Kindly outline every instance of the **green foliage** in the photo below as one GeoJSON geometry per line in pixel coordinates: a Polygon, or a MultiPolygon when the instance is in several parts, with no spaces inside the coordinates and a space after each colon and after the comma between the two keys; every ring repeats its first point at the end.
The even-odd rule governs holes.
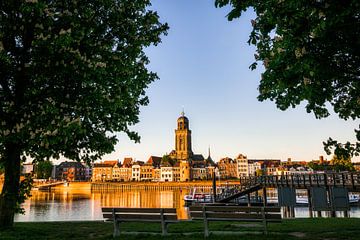
{"type": "Polygon", "coordinates": [[[27,198],[31,197],[31,189],[33,185],[33,180],[31,175],[30,174],[26,174],[24,177],[24,178],[20,183],[20,189],[19,193],[18,198],[16,201],[16,205],[15,212],[22,214],[25,214],[25,212],[24,208],[21,207],[21,204],[24,203],[27,198]]]}
{"type": "MultiPolygon", "coordinates": [[[[256,12],[256,19],[250,21],[253,27],[248,43],[256,46],[255,62],[249,67],[254,70],[259,62],[263,63],[265,68],[260,83],[258,100],[263,101],[268,99],[274,101],[279,109],[284,110],[298,105],[302,102],[306,102],[306,112],[313,112],[317,118],[327,117],[329,113],[327,108],[331,105],[334,111],[343,119],[358,119],[360,115],[360,43],[359,39],[360,33],[360,2],[356,0],[337,1],[323,0],[216,0],[214,4],[218,7],[229,5],[233,8],[228,15],[229,20],[240,17],[243,11],[251,7],[256,12]]],[[[360,134],[357,130],[357,143],[353,144],[349,142],[342,144],[330,139],[324,145],[328,155],[334,147],[335,154],[347,157],[360,154],[360,134]]]]}
{"type": "Polygon", "coordinates": [[[52,162],[47,160],[48,161],[43,161],[36,163],[35,170],[36,177],[39,179],[47,179],[51,177],[51,173],[52,173],[53,166],[52,162]]]}
{"type": "Polygon", "coordinates": [[[149,104],[144,91],[151,82],[157,79],[157,75],[147,69],[148,59],[144,52],[144,48],[161,43],[160,35],[166,34],[168,26],[159,22],[157,13],[149,10],[150,0],[55,0],[51,1],[41,0],[17,0],[15,1],[0,1],[0,162],[5,163],[5,184],[0,198],[4,198],[7,205],[0,205],[0,226],[10,226],[13,219],[11,211],[4,211],[15,206],[14,199],[23,192],[18,189],[19,175],[16,163],[20,162],[21,157],[29,157],[37,161],[63,156],[67,158],[88,163],[112,151],[117,141],[115,132],[125,132],[133,141],[140,141],[139,135],[129,128],[138,122],[139,107],[149,104]]]}
{"type": "Polygon", "coordinates": [[[148,10],[150,0],[101,0],[55,1],[34,0],[30,1],[1,1],[0,6],[0,152],[7,141],[21,145],[22,153],[35,159],[58,158],[61,154],[70,159],[90,161],[112,151],[114,145],[117,141],[114,132],[126,132],[131,139],[139,142],[139,136],[128,127],[138,122],[139,107],[148,103],[148,98],[144,95],[148,84],[157,79],[156,74],[147,70],[146,65],[150,62],[142,49],[153,44],[156,45],[161,41],[160,37],[168,28],[166,24],[161,24],[156,12],[148,10]]]}
{"type": "Polygon", "coordinates": [[[167,164],[167,162],[170,166],[174,166],[177,160],[172,158],[168,155],[163,155],[161,162],[161,164],[167,164]]]}
{"type": "Polygon", "coordinates": [[[262,169],[257,169],[255,173],[257,177],[258,176],[262,176],[265,175],[265,171],[262,169]]]}
{"type": "Polygon", "coordinates": [[[331,161],[332,166],[333,164],[333,169],[337,171],[354,171],[355,169],[351,161],[351,158],[345,158],[341,156],[334,155],[331,161]]]}

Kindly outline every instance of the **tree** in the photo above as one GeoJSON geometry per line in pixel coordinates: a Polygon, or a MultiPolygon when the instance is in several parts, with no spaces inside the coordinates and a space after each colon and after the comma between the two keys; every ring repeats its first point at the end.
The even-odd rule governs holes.
{"type": "Polygon", "coordinates": [[[168,155],[163,155],[163,156],[161,160],[161,164],[167,164],[167,163],[171,165],[169,166],[174,166],[177,160],[172,158],[168,155]]]}
{"type": "MultiPolygon", "coordinates": [[[[360,115],[360,43],[359,39],[360,33],[360,2],[356,0],[333,1],[329,0],[229,0],[215,0],[215,5],[220,8],[229,4],[232,8],[227,17],[230,21],[241,16],[242,12],[251,7],[256,12],[256,19],[250,21],[253,27],[248,43],[256,46],[255,62],[249,68],[255,69],[258,62],[262,62],[265,68],[260,82],[258,100],[263,101],[268,99],[275,102],[278,108],[285,110],[291,107],[295,107],[305,100],[307,113],[313,112],[317,118],[323,118],[329,115],[328,107],[331,105],[336,114],[343,119],[358,119],[360,115]]],[[[335,154],[347,158],[360,153],[360,131],[355,129],[357,142],[341,144],[330,138],[324,144],[325,150],[329,155],[334,147],[335,154]]]]}
{"type": "Polygon", "coordinates": [[[351,158],[345,158],[341,156],[334,155],[331,161],[332,167],[333,165],[333,170],[340,171],[354,171],[355,169],[351,161],[351,158]]]}
{"type": "Polygon", "coordinates": [[[52,170],[53,168],[53,163],[52,165],[51,161],[45,160],[47,161],[42,161],[37,163],[35,167],[35,173],[37,178],[40,179],[47,179],[51,177],[52,170]]]}
{"type": "Polygon", "coordinates": [[[65,1],[55,0],[51,1],[39,0],[0,1],[0,160],[5,169],[5,179],[0,199],[0,227],[12,226],[15,206],[21,192],[19,186],[20,162],[26,157],[31,157],[35,162],[62,156],[73,160],[90,162],[112,151],[117,141],[114,132],[125,132],[131,140],[139,141],[139,135],[128,128],[138,122],[139,106],[147,105],[148,99],[145,95],[145,90],[150,83],[157,79],[157,75],[145,68],[149,61],[142,49],[151,45],[158,45],[161,35],[166,33],[168,26],[160,23],[157,13],[149,10],[150,0],[73,0],[65,1]]]}

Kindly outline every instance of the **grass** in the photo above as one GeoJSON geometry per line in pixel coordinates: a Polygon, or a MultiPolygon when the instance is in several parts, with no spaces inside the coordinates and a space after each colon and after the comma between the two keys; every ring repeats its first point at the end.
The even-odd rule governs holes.
{"type": "MultiPolygon", "coordinates": [[[[339,239],[360,239],[360,219],[356,218],[316,218],[312,219],[300,219],[284,220],[279,224],[269,224],[268,228],[269,234],[263,236],[261,227],[256,227],[252,224],[232,222],[210,222],[210,230],[213,231],[209,239],[214,239],[229,240],[236,239],[253,240],[264,239],[291,240],[295,239],[299,240],[304,239],[334,240],[339,239]]],[[[15,223],[14,228],[0,231],[0,239],[24,239],[35,240],[46,239],[50,240],[57,239],[75,239],[79,240],[104,239],[112,239],[113,223],[97,222],[43,222],[15,223]]],[[[119,239],[134,240],[147,239],[151,240],[166,239],[179,239],[183,240],[204,239],[202,222],[194,221],[196,222],[183,222],[169,225],[169,231],[170,235],[166,237],[161,236],[160,224],[154,223],[125,223],[121,224],[121,235],[119,239]]]]}

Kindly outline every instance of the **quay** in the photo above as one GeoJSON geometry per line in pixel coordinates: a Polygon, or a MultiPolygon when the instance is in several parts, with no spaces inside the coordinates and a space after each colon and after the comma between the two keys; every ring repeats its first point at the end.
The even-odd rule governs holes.
{"type": "MultiPolygon", "coordinates": [[[[192,182],[91,182],[91,191],[112,191],[133,190],[189,190],[196,187],[198,190],[203,191],[210,192],[213,186],[211,181],[196,181],[192,182]]],[[[232,181],[228,181],[225,186],[233,187],[240,183],[237,180],[236,182],[232,181]]],[[[223,186],[226,184],[217,184],[217,188],[223,186]]]]}

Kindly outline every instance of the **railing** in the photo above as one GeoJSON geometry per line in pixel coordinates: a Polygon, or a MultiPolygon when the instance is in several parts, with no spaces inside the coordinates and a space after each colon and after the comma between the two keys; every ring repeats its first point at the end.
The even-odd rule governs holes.
{"type": "Polygon", "coordinates": [[[279,175],[268,175],[258,176],[240,177],[240,184],[233,187],[224,189],[221,193],[217,195],[216,200],[221,201],[225,199],[229,199],[243,195],[242,193],[247,193],[250,191],[255,191],[259,189],[259,186],[264,187],[271,187],[278,188],[276,187],[286,186],[304,189],[317,186],[326,187],[345,187],[352,191],[360,191],[360,172],[350,173],[345,172],[343,173],[325,173],[303,174],[279,175]]]}
{"type": "Polygon", "coordinates": [[[340,186],[355,189],[360,186],[360,172],[354,173],[337,173],[305,174],[279,175],[267,175],[255,177],[249,177],[241,178],[240,182],[249,180],[256,183],[261,184],[266,187],[290,186],[300,188],[305,188],[315,186],[340,186]]]}
{"type": "Polygon", "coordinates": [[[242,179],[239,185],[236,185],[231,188],[224,188],[220,194],[217,194],[216,199],[217,201],[221,201],[222,200],[238,194],[245,191],[250,189],[260,184],[259,181],[259,179],[255,177],[248,177],[243,179],[242,179]]]}

